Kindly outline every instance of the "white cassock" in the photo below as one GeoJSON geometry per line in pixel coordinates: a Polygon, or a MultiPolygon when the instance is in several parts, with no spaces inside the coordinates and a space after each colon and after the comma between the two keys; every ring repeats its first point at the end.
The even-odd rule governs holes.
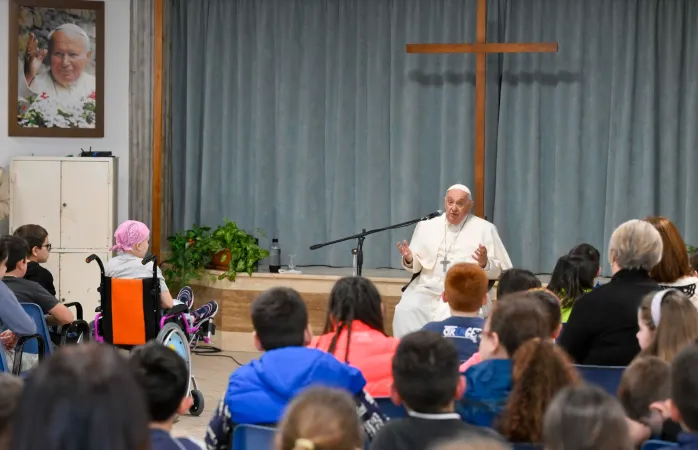
{"type": "MultiPolygon", "coordinates": [[[[30,85],[27,85],[26,80],[22,72],[18,75],[19,81],[19,98],[27,98],[34,95],[40,95],[44,92],[48,96],[70,101],[77,101],[92,94],[96,89],[96,77],[83,71],[78,79],[73,85],[66,87],[55,82],[48,67],[42,65],[42,68],[32,81],[30,85]]],[[[23,62],[20,62],[20,68],[23,68],[23,62]]]]}
{"type": "Polygon", "coordinates": [[[416,227],[409,246],[413,256],[412,266],[407,266],[403,258],[403,266],[407,271],[420,274],[405,290],[400,301],[396,306],[393,321],[393,334],[397,339],[411,332],[419,330],[429,322],[443,320],[450,316],[449,305],[441,300],[446,272],[456,263],[478,263],[472,256],[481,244],[487,248],[488,263],[484,269],[491,281],[497,279],[502,271],[512,267],[511,261],[494,225],[486,220],[470,214],[461,224],[453,225],[448,222],[444,214],[436,218],[420,223],[416,227]]]}

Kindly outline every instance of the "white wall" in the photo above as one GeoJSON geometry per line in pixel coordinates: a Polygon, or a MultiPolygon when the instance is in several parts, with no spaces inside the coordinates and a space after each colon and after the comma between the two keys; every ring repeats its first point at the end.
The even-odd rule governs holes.
{"type": "Polygon", "coordinates": [[[119,157],[118,178],[118,222],[128,218],[129,97],[129,54],[130,20],[130,0],[105,0],[105,109],[105,138],[29,138],[8,136],[7,117],[8,74],[7,65],[9,48],[7,31],[8,27],[9,0],[0,0],[0,166],[7,166],[11,156],[62,156],[80,153],[80,148],[87,149],[91,146],[93,150],[108,150],[119,157]]]}

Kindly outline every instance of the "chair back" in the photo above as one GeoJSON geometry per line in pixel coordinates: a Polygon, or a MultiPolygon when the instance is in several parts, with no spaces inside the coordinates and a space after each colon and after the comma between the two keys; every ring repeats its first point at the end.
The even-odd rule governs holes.
{"type": "Polygon", "coordinates": [[[623,366],[602,366],[580,365],[575,365],[586,382],[599,386],[612,396],[616,397],[620,380],[625,369],[623,366]]]}
{"type": "Polygon", "coordinates": [[[642,445],[641,450],[657,450],[662,448],[671,447],[678,447],[678,443],[666,441],[656,440],[648,440],[642,445]]]}
{"type": "Polygon", "coordinates": [[[390,419],[395,419],[405,417],[407,416],[407,412],[403,406],[395,405],[389,397],[374,398],[384,415],[390,419]]]}
{"type": "Polygon", "coordinates": [[[253,425],[239,425],[235,427],[233,435],[233,443],[232,448],[236,450],[272,450],[274,447],[274,438],[276,429],[268,427],[253,425]]]}
{"type": "Polygon", "coordinates": [[[144,279],[126,279],[103,277],[101,288],[101,316],[100,333],[105,342],[115,345],[130,346],[141,345],[157,337],[159,330],[160,307],[158,290],[154,285],[160,281],[152,278],[144,279]]]}
{"type": "MultiPolygon", "coordinates": [[[[25,312],[31,317],[35,324],[36,328],[36,333],[43,338],[44,354],[47,356],[51,354],[52,349],[50,336],[44,313],[38,305],[33,303],[20,303],[25,312]]],[[[24,353],[39,354],[38,341],[35,339],[31,339],[26,342],[23,347],[24,353]]]]}

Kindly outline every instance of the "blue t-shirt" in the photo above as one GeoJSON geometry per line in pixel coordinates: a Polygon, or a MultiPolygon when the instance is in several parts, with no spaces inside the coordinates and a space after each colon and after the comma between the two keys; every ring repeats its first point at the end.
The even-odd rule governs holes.
{"type": "Polygon", "coordinates": [[[423,330],[432,331],[436,332],[449,339],[456,345],[462,362],[468,360],[474,353],[478,352],[481,332],[484,325],[484,319],[477,317],[459,317],[453,316],[443,321],[437,322],[431,322],[424,326],[423,330]]]}

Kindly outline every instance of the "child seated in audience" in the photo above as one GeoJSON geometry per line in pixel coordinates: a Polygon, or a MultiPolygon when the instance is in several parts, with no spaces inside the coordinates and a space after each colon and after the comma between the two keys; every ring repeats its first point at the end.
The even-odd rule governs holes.
{"type": "Polygon", "coordinates": [[[52,295],[56,295],[53,277],[50,271],[42,266],[41,263],[46,263],[49,259],[51,248],[48,233],[44,228],[38,225],[29,224],[22,226],[15,230],[14,235],[23,239],[27,242],[29,250],[27,269],[23,279],[37,282],[52,295]]]}
{"type": "Polygon", "coordinates": [[[447,271],[445,282],[445,289],[442,295],[443,300],[449,304],[451,315],[448,319],[438,322],[431,322],[424,326],[424,330],[436,332],[453,342],[458,350],[461,362],[465,362],[477,352],[484,320],[478,316],[479,309],[488,301],[488,278],[485,272],[476,264],[463,263],[455,265],[447,271]]]}
{"type": "MultiPolygon", "coordinates": [[[[148,252],[150,231],[144,223],[132,220],[128,220],[119,225],[114,234],[116,244],[111,248],[119,253],[107,262],[104,273],[107,277],[131,279],[145,279],[153,277],[153,261],[143,265],[142,261],[148,252]]],[[[196,326],[206,319],[211,318],[218,312],[218,304],[212,300],[196,310],[192,310],[194,303],[193,292],[188,286],[182,289],[177,299],[173,300],[161,271],[157,267],[157,274],[160,285],[160,304],[163,309],[170,309],[176,304],[185,304],[191,311],[193,325],[196,326]]]]}
{"type": "Polygon", "coordinates": [[[2,400],[2,405],[0,408],[0,450],[10,450],[10,442],[14,419],[22,392],[23,383],[21,378],[9,374],[5,372],[0,372],[0,393],[2,400]]]}
{"type": "Polygon", "coordinates": [[[27,256],[29,252],[28,246],[22,238],[15,236],[2,236],[0,240],[0,246],[5,246],[8,254],[6,264],[7,270],[3,281],[20,302],[32,303],[37,304],[48,317],[47,321],[48,325],[67,325],[75,320],[73,313],[38,283],[24,279],[27,268],[27,256]]]}
{"type": "Polygon", "coordinates": [[[443,440],[457,437],[463,434],[471,436],[497,436],[492,431],[470,425],[462,421],[455,411],[455,401],[461,397],[465,388],[465,381],[458,371],[459,357],[454,344],[436,333],[428,331],[419,331],[407,335],[401,340],[393,360],[393,371],[394,383],[392,397],[394,403],[403,405],[409,414],[407,418],[392,420],[379,432],[371,446],[371,450],[422,450],[443,440]]]}
{"type": "Polygon", "coordinates": [[[185,361],[173,350],[155,341],[151,341],[143,346],[137,348],[132,352],[129,363],[136,376],[137,380],[143,389],[150,418],[150,434],[151,450],[201,450],[203,447],[189,438],[175,438],[170,435],[176,418],[178,414],[186,414],[193,403],[192,399],[188,392],[189,372],[185,361]]]}
{"type": "MultiPolygon", "coordinates": [[[[593,245],[586,243],[581,243],[572,248],[569,252],[568,255],[582,258],[584,267],[584,272],[594,274],[593,279],[598,278],[601,274],[601,256],[599,251],[593,245]]],[[[594,287],[601,286],[598,281],[594,287]]]]}
{"type": "Polygon", "coordinates": [[[627,423],[622,408],[617,400],[598,387],[591,385],[584,384],[577,386],[572,386],[561,389],[551,403],[544,417],[544,426],[543,437],[546,450],[630,450],[634,448],[629,438],[627,423]]]}
{"type": "Polygon", "coordinates": [[[678,448],[688,450],[698,449],[698,400],[698,378],[696,374],[698,370],[698,343],[692,343],[683,349],[673,360],[671,370],[671,390],[670,413],[672,418],[682,426],[683,432],[678,435],[678,448]]]}
{"type": "Polygon", "coordinates": [[[677,290],[670,289],[656,292],[645,296],[638,311],[638,328],[637,339],[643,355],[657,356],[668,362],[672,361],[682,348],[698,339],[698,312],[688,296],[677,290]]]}
{"type": "Polygon", "coordinates": [[[504,297],[506,295],[518,292],[526,291],[530,289],[539,288],[542,286],[541,281],[529,270],[512,268],[504,271],[500,276],[497,288],[497,299],[504,297]]]}
{"type": "Polygon", "coordinates": [[[290,288],[274,288],[261,293],[251,304],[251,318],[254,331],[254,344],[259,351],[264,353],[260,358],[235,370],[230,377],[228,387],[209,424],[205,442],[209,450],[227,449],[234,429],[239,424],[275,425],[280,419],[287,404],[304,388],[317,384],[344,389],[352,395],[366,435],[370,440],[382,426],[385,419],[378,406],[371,396],[364,392],[366,380],[359,370],[338,360],[332,355],[314,348],[307,348],[312,338],[306,305],[298,293],[290,288]]]}
{"type": "Polygon", "coordinates": [[[470,436],[466,435],[464,436],[445,441],[430,447],[428,450],[510,450],[513,448],[507,443],[503,442],[499,439],[493,437],[477,436],[470,436]]]}
{"type": "Polygon", "coordinates": [[[463,418],[470,423],[483,426],[495,426],[510,442],[540,442],[542,434],[542,417],[554,394],[561,388],[579,383],[579,376],[569,358],[549,338],[552,327],[542,308],[540,299],[520,294],[524,298],[508,300],[499,304],[485,325],[480,344],[481,363],[469,368],[465,373],[467,389],[460,405],[463,418]]]}
{"type": "Polygon", "coordinates": [[[387,336],[384,329],[384,309],[379,292],[369,279],[358,277],[347,277],[341,279],[336,283],[331,292],[323,335],[310,345],[332,354],[342,361],[349,363],[360,370],[366,379],[365,391],[374,397],[389,397],[392,383],[391,361],[398,343],[397,339],[387,336]]]}
{"type": "Polygon", "coordinates": [[[552,273],[551,279],[546,288],[554,293],[561,299],[562,317],[562,323],[566,323],[572,311],[573,306],[576,300],[586,293],[592,290],[594,286],[594,282],[597,272],[592,272],[589,266],[582,257],[566,255],[559,258],[552,273]]]}
{"type": "Polygon", "coordinates": [[[364,440],[362,428],[356,413],[356,406],[352,398],[346,391],[318,386],[309,388],[300,393],[288,406],[279,427],[275,446],[276,450],[360,450],[364,448],[364,440]]]}
{"type": "Polygon", "coordinates": [[[652,429],[656,435],[660,433],[664,421],[656,408],[669,399],[670,395],[671,367],[669,363],[655,356],[638,356],[625,370],[621,379],[617,395],[620,402],[624,409],[630,428],[631,438],[638,447],[653,434],[652,429]]]}

